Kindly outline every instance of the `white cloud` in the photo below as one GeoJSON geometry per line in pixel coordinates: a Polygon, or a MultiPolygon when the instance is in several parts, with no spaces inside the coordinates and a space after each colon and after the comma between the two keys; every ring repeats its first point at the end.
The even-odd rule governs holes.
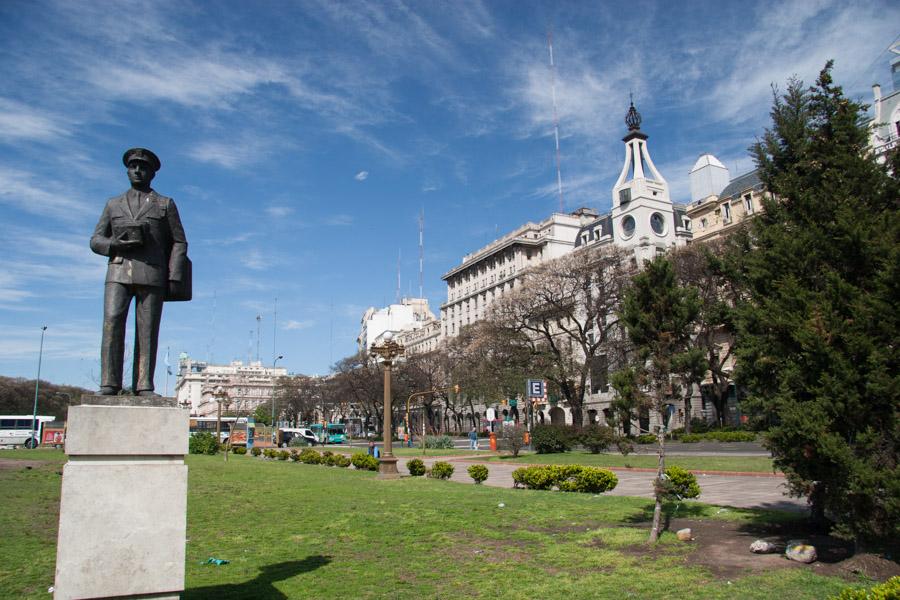
{"type": "Polygon", "coordinates": [[[342,214],[335,214],[325,219],[325,224],[331,226],[347,226],[353,224],[354,220],[352,215],[342,214]]]}
{"type": "MultiPolygon", "coordinates": [[[[44,335],[43,356],[44,360],[80,358],[93,359],[97,357],[100,345],[101,327],[99,322],[77,320],[64,322],[59,324],[48,322],[48,328],[44,335]]],[[[32,326],[20,326],[4,327],[4,334],[0,339],[0,359],[9,360],[18,360],[32,356],[36,359],[40,349],[40,323],[32,326]]]]}
{"type": "Polygon", "coordinates": [[[81,218],[90,213],[91,207],[70,187],[54,182],[37,183],[38,176],[26,171],[0,166],[0,203],[7,204],[29,213],[56,218],[62,220],[73,220],[81,218]]]}
{"type": "Polygon", "coordinates": [[[283,218],[289,215],[294,212],[293,207],[285,206],[274,205],[266,208],[265,212],[269,215],[276,218],[283,218]]]}
{"type": "Polygon", "coordinates": [[[264,270],[269,266],[269,262],[258,249],[253,248],[242,254],[239,259],[242,264],[248,268],[254,270],[264,270]]]}
{"type": "Polygon", "coordinates": [[[369,175],[368,171],[363,170],[363,171],[358,172],[354,177],[357,181],[363,181],[367,179],[369,175]]]}
{"type": "Polygon", "coordinates": [[[301,321],[293,320],[288,320],[282,324],[282,329],[287,330],[300,330],[307,329],[315,325],[315,321],[311,320],[305,320],[301,321]]]}
{"type": "Polygon", "coordinates": [[[46,142],[53,141],[70,134],[68,127],[63,125],[60,118],[30,106],[4,98],[0,98],[0,139],[8,142],[12,140],[28,140],[46,142]]]}

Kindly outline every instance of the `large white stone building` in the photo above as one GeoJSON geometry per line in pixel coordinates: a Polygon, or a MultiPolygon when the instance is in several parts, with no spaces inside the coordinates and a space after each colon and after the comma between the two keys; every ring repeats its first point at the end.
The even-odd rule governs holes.
{"type": "Polygon", "coordinates": [[[886,152],[897,147],[900,142],[900,41],[891,46],[890,50],[893,54],[891,62],[892,84],[892,92],[883,95],[881,86],[876,83],[873,87],[873,103],[874,117],[871,123],[870,144],[877,157],[883,161],[886,152]]]}
{"type": "Polygon", "coordinates": [[[447,301],[441,305],[441,319],[442,337],[446,338],[458,335],[462,327],[486,317],[486,308],[505,292],[514,288],[522,271],[539,263],[562,256],[574,249],[579,232],[585,223],[592,221],[597,215],[596,211],[583,208],[569,214],[554,213],[548,218],[537,223],[529,222],[482,248],[464,256],[460,265],[445,273],[441,278],[447,282],[447,301]]]}
{"type": "Polygon", "coordinates": [[[388,331],[395,336],[401,332],[419,329],[429,322],[435,320],[435,316],[429,308],[427,298],[402,298],[399,304],[392,304],[384,308],[371,307],[366,310],[361,320],[360,333],[357,339],[359,351],[367,351],[374,344],[388,331]]]}
{"type": "Polygon", "coordinates": [[[223,404],[223,410],[238,412],[242,414],[250,414],[260,405],[269,405],[272,400],[276,378],[288,375],[287,369],[280,367],[266,367],[257,361],[245,365],[242,361],[235,361],[227,365],[216,365],[191,359],[187,354],[181,354],[175,389],[176,397],[181,406],[190,407],[192,416],[215,416],[218,407],[214,392],[219,387],[227,400],[227,406],[223,404]]]}

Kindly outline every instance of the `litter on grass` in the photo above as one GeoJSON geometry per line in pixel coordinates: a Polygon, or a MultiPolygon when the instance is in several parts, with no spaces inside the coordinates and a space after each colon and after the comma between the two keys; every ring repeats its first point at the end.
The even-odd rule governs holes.
{"type": "Polygon", "coordinates": [[[200,564],[211,564],[219,566],[229,564],[228,560],[211,557],[205,561],[200,564]]]}

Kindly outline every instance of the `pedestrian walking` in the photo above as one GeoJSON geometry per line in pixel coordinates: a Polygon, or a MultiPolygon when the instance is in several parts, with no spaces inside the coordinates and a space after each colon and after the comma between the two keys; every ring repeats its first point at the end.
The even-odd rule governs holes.
{"type": "Polygon", "coordinates": [[[475,427],[472,427],[468,435],[470,444],[470,450],[478,450],[478,436],[475,427]]]}

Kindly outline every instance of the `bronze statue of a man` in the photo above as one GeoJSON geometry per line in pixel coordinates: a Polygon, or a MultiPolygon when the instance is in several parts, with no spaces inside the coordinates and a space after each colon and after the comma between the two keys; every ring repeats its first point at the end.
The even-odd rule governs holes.
{"type": "Polygon", "coordinates": [[[132,379],[132,393],[144,396],[154,395],[154,375],[160,322],[164,299],[184,300],[185,286],[190,290],[190,266],[187,257],[187,241],[174,201],[155,192],[149,185],[162,164],[150,149],[133,148],[125,152],[123,159],[132,186],[128,191],[108,201],[90,240],[90,247],[95,253],[110,257],[105,281],[103,329],[101,352],[101,395],[116,395],[122,388],[125,328],[130,302],[135,300],[135,332],[132,379]]]}

